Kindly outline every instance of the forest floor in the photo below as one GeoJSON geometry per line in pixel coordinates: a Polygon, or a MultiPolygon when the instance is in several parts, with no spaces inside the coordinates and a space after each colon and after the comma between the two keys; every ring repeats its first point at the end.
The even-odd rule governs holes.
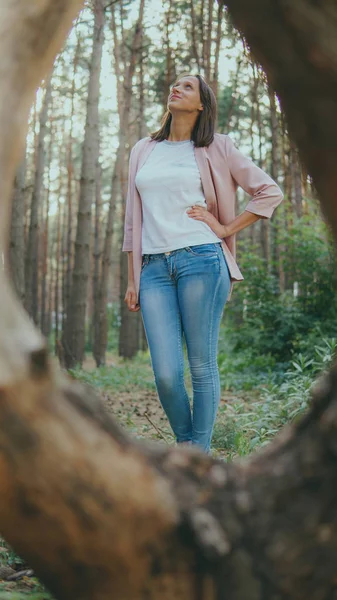
{"type": "MultiPolygon", "coordinates": [[[[155,387],[150,361],[145,359],[133,364],[134,374],[134,383],[122,377],[122,382],[110,381],[103,381],[100,395],[108,411],[112,413],[120,424],[132,434],[140,438],[156,440],[172,445],[175,443],[172,432],[160,403],[155,387]],[[137,372],[139,368],[141,373],[137,372]]],[[[239,391],[234,392],[228,391],[222,392],[212,444],[212,455],[219,458],[230,459],[235,457],[236,453],[227,439],[228,427],[228,415],[235,414],[237,405],[247,404],[259,396],[259,391],[239,391]]],[[[85,380],[96,388],[94,375],[97,371],[93,359],[89,356],[83,365],[86,376],[80,375],[80,379],[85,380]]],[[[126,364],[116,356],[110,354],[105,368],[107,370],[114,368],[124,370],[126,364]]],[[[191,399],[192,393],[192,386],[187,364],[185,362],[185,380],[188,393],[191,399]]]]}
{"type": "MultiPolygon", "coordinates": [[[[157,440],[170,445],[175,444],[168,422],[158,399],[149,358],[146,354],[133,361],[124,361],[116,355],[109,354],[105,368],[96,369],[93,359],[88,357],[85,362],[82,369],[72,373],[75,377],[92,386],[101,397],[108,411],[112,413],[121,425],[137,438],[157,440]]],[[[239,454],[247,452],[241,452],[244,445],[237,438],[240,433],[234,432],[232,427],[233,421],[232,417],[235,413],[235,405],[246,405],[257,393],[240,391],[222,393],[216,426],[214,432],[212,448],[212,454],[216,457],[225,460],[230,460],[239,454]]],[[[0,539],[0,600],[52,600],[48,593],[34,576],[26,576],[17,581],[6,581],[1,578],[1,568],[10,567],[16,571],[29,568],[24,561],[13,552],[4,540],[0,539]]],[[[189,395],[191,396],[191,382],[188,370],[186,365],[186,384],[189,395]]]]}

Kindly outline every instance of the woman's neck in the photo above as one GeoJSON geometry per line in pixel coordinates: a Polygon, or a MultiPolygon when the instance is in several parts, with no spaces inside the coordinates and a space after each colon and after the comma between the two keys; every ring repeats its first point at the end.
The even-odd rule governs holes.
{"type": "Polygon", "coordinates": [[[191,136],[196,120],[194,113],[190,116],[185,114],[183,115],[172,115],[171,125],[170,126],[170,132],[168,137],[168,141],[174,141],[178,142],[181,141],[190,140],[191,136]]]}

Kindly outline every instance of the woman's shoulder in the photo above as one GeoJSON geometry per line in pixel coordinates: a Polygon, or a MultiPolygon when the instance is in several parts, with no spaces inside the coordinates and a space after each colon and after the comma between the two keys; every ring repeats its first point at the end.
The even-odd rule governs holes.
{"type": "Polygon", "coordinates": [[[208,147],[209,151],[212,152],[217,152],[226,153],[228,145],[228,144],[232,143],[228,135],[227,134],[215,133],[214,138],[212,142],[208,147]]]}
{"type": "Polygon", "coordinates": [[[231,138],[228,134],[216,133],[214,135],[214,139],[213,143],[214,143],[219,146],[225,147],[229,144],[233,144],[233,142],[231,138]]]}
{"type": "Polygon", "coordinates": [[[136,142],[132,148],[131,152],[138,151],[142,150],[148,143],[152,142],[152,140],[150,136],[148,136],[143,138],[142,138],[136,142]]]}

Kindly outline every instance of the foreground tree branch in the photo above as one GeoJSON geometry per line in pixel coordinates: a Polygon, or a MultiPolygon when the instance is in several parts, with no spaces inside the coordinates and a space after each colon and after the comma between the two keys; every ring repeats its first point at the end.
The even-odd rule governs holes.
{"type": "MultiPolygon", "coordinates": [[[[169,448],[156,444],[142,444],[128,437],[104,411],[99,401],[87,390],[52,370],[42,340],[12,294],[5,275],[1,271],[0,354],[0,531],[19,553],[23,555],[57,598],[69,600],[152,599],[301,600],[323,600],[336,597],[335,561],[337,548],[337,435],[337,367],[317,384],[310,413],[294,427],[286,429],[269,448],[242,464],[226,465],[190,448],[169,448]]],[[[25,134],[29,108],[41,77],[45,76],[81,3],[76,0],[1,0],[0,169],[1,200],[0,243],[3,253],[6,249],[11,185],[25,134]]],[[[284,18],[272,29],[273,20],[288,6],[288,18],[294,6],[311,9],[312,3],[301,1],[291,3],[235,0],[235,5],[248,11],[249,18],[239,23],[249,40],[253,29],[252,42],[272,77],[272,84],[286,99],[294,94],[280,63],[274,60],[276,33],[292,44],[281,47],[291,55],[302,66],[306,48],[294,37],[292,20],[284,18]],[[260,40],[256,23],[263,6],[270,21],[270,45],[260,40]]],[[[304,155],[312,173],[315,140],[323,140],[323,152],[328,160],[328,141],[325,117],[314,122],[312,112],[295,99],[300,126],[295,123],[296,112],[288,99],[283,102],[303,147],[305,138],[311,146],[304,155]]],[[[315,176],[332,224],[337,231],[334,210],[327,205],[333,179],[331,160],[324,167],[325,184],[316,167],[315,176]]],[[[332,68],[325,79],[316,63],[311,72],[320,71],[319,82],[325,83],[326,110],[331,114],[335,101],[332,68]]],[[[336,143],[335,137],[329,142],[333,157],[336,143]]],[[[333,17],[333,4],[326,3],[333,17]]],[[[304,70],[303,85],[309,84],[304,70]]],[[[330,136],[336,126],[334,122],[329,129],[330,136]]]]}
{"type": "Polygon", "coordinates": [[[0,524],[2,533],[28,561],[58,598],[119,598],[170,598],[283,599],[329,598],[335,588],[335,559],[337,547],[337,517],[336,494],[337,479],[336,444],[337,405],[335,369],[317,385],[312,411],[297,425],[283,432],[276,442],[245,464],[225,465],[195,450],[139,444],[129,438],[102,409],[101,404],[78,384],[52,380],[46,373],[36,372],[29,381],[2,392],[0,411],[0,491],[1,495],[0,524]]]}
{"type": "MultiPolygon", "coordinates": [[[[81,0],[53,0],[34,0],[30,2],[23,0],[0,0],[0,25],[0,163],[0,252],[8,270],[8,246],[11,191],[16,167],[21,155],[27,130],[29,112],[37,87],[50,70],[73,19],[82,4],[81,0]]],[[[0,385],[29,376],[31,362],[31,353],[39,352],[44,345],[42,338],[23,311],[8,283],[7,274],[0,268],[1,309],[0,314],[0,385]]]]}
{"type": "Polygon", "coordinates": [[[337,40],[337,5],[335,1],[315,2],[307,0],[219,0],[226,5],[235,24],[243,33],[254,55],[262,65],[268,77],[269,82],[278,95],[287,118],[290,132],[300,151],[303,161],[314,181],[324,212],[336,239],[337,235],[337,172],[336,168],[337,150],[337,40]]]}

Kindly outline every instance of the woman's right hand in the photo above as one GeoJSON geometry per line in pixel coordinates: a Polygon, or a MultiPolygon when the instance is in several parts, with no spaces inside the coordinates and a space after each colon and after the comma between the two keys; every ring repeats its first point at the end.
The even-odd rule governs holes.
{"type": "Polygon", "coordinates": [[[140,306],[137,302],[137,297],[135,285],[133,282],[132,284],[128,284],[124,300],[126,303],[129,311],[134,312],[136,312],[140,310],[140,306]]]}

